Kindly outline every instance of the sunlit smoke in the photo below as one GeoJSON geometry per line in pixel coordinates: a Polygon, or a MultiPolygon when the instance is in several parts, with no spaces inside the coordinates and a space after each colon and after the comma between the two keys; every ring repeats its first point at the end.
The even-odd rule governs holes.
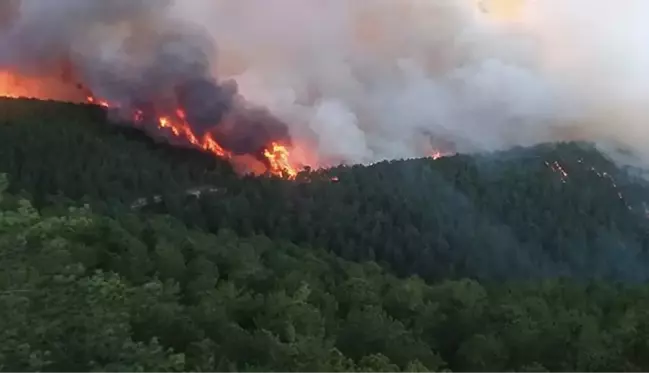
{"type": "MultiPolygon", "coordinates": [[[[649,138],[649,130],[643,124],[649,87],[649,53],[642,43],[649,37],[649,3],[642,0],[613,1],[563,0],[461,0],[455,1],[417,0],[356,2],[340,1],[245,0],[237,2],[216,2],[213,13],[202,9],[202,14],[219,14],[209,28],[213,36],[219,40],[220,54],[216,65],[219,73],[235,77],[244,95],[270,108],[290,125],[292,136],[312,141],[322,162],[364,162],[429,154],[428,147],[418,145],[422,135],[446,141],[459,151],[490,150],[557,140],[615,141],[634,150],[649,161],[649,153],[643,145],[649,138]]],[[[190,2],[186,14],[201,19],[191,11],[201,8],[199,1],[190,2]]]]}
{"type": "Polygon", "coordinates": [[[146,117],[142,107],[153,103],[159,114],[153,126],[185,134],[189,142],[205,149],[214,146],[205,139],[206,132],[226,154],[276,157],[266,163],[296,170],[302,165],[323,166],[344,163],[368,163],[389,159],[495,149],[559,140],[613,141],[636,152],[645,162],[649,161],[649,126],[644,125],[649,100],[649,50],[643,45],[649,36],[649,2],[642,0],[383,0],[361,1],[335,0],[112,0],[11,1],[0,20],[0,69],[31,77],[51,76],[65,61],[74,67],[67,76],[72,83],[82,83],[96,103],[124,109],[129,116],[146,117]],[[180,118],[165,105],[171,100],[188,109],[187,118],[180,118]],[[186,123],[192,135],[183,132],[186,123]]]}

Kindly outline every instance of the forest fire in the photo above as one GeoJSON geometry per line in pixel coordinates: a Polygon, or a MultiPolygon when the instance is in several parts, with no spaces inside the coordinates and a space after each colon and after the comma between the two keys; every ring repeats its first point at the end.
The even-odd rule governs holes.
{"type": "MultiPolygon", "coordinates": [[[[214,137],[211,132],[205,132],[202,136],[198,136],[187,121],[185,111],[181,109],[176,109],[173,115],[169,115],[159,116],[156,120],[158,128],[166,131],[175,137],[183,139],[193,146],[222,158],[232,159],[233,153],[224,148],[214,137]]],[[[294,179],[298,173],[298,168],[291,159],[290,155],[290,151],[288,147],[277,142],[273,141],[262,152],[267,169],[265,171],[273,175],[290,179],[294,179]]],[[[95,104],[107,108],[116,107],[104,100],[99,100],[92,96],[87,96],[88,103],[95,104]]],[[[133,123],[141,123],[144,119],[144,112],[140,109],[135,109],[132,116],[133,123]]]]}
{"type": "Polygon", "coordinates": [[[17,76],[7,71],[0,70],[0,97],[13,98],[32,98],[51,99],[52,97],[51,92],[46,88],[51,85],[51,81],[43,82],[39,79],[22,77],[17,76]]]}
{"type": "Polygon", "coordinates": [[[111,106],[105,101],[98,101],[92,96],[88,96],[87,99],[88,103],[95,104],[99,105],[106,108],[108,108],[111,106]]]}
{"type": "Polygon", "coordinates": [[[0,96],[5,97],[12,98],[16,98],[20,96],[20,93],[17,93],[17,87],[15,86],[15,82],[12,75],[6,72],[0,72],[0,96]]]}
{"type": "MultiPolygon", "coordinates": [[[[174,136],[183,138],[193,145],[220,157],[231,158],[232,153],[224,149],[214,138],[209,132],[204,134],[200,139],[196,136],[189,125],[186,121],[184,111],[179,109],[175,111],[177,119],[164,116],[158,118],[158,127],[162,129],[169,129],[174,136]]],[[[275,142],[273,142],[262,152],[268,163],[268,170],[271,174],[292,179],[296,177],[298,172],[290,159],[290,152],[287,147],[275,142]]],[[[141,112],[137,111],[134,115],[133,119],[136,123],[141,120],[141,112]]]]}
{"type": "MultiPolygon", "coordinates": [[[[383,138],[391,132],[379,126],[394,126],[393,121],[380,118],[406,116],[400,111],[423,110],[400,100],[394,105],[381,105],[380,112],[373,113],[373,80],[382,78],[380,70],[368,69],[368,74],[345,75],[347,68],[338,71],[338,58],[325,62],[333,64],[330,78],[327,67],[309,59],[319,55],[301,47],[296,49],[296,62],[309,64],[308,69],[295,70],[295,80],[282,73],[294,58],[277,58],[277,72],[263,68],[271,60],[263,50],[260,54],[239,53],[253,44],[226,38],[227,33],[212,27],[220,23],[198,17],[217,9],[205,4],[184,5],[186,1],[156,2],[140,1],[114,2],[86,1],[44,6],[37,0],[20,0],[1,13],[0,66],[10,72],[0,76],[0,95],[87,103],[106,108],[111,118],[121,123],[131,123],[155,137],[160,133],[174,144],[190,146],[229,160],[239,173],[270,174],[293,180],[306,165],[315,168],[337,164],[367,163],[386,158],[431,156],[436,159],[448,155],[431,149],[419,132],[437,132],[435,121],[424,120],[421,125],[402,127],[411,133],[397,139],[383,138]],[[358,100],[337,91],[359,77],[358,100]],[[35,78],[36,87],[14,83],[12,74],[35,78]],[[59,80],[55,85],[37,83],[44,75],[59,80]],[[328,81],[333,83],[331,92],[320,85],[328,81]],[[60,96],[61,91],[74,96],[70,98],[60,96]],[[48,90],[47,98],[40,92],[41,88],[48,90]]],[[[348,21],[366,20],[363,8],[342,6],[340,10],[358,12],[348,21]]],[[[392,98],[396,92],[382,92],[378,97],[392,98]]],[[[356,45],[350,55],[365,49],[365,45],[356,45]]],[[[353,72],[362,59],[353,58],[353,72]]],[[[284,48],[271,43],[269,53],[274,54],[273,48],[284,48]]],[[[380,84],[381,88],[391,90],[391,84],[380,84]]],[[[400,75],[407,72],[400,68],[393,72],[400,75]]],[[[248,34],[232,30],[232,36],[248,34]]],[[[409,77],[404,90],[411,91],[409,77]]],[[[401,5],[384,9],[401,9],[401,5]]],[[[277,34],[276,41],[286,38],[277,34]]],[[[400,47],[393,50],[401,55],[400,47]]]]}
{"type": "MultiPolygon", "coordinates": [[[[150,105],[135,106],[127,102],[123,105],[95,96],[87,88],[80,84],[73,88],[71,82],[66,82],[62,89],[51,84],[49,80],[44,80],[41,86],[36,78],[25,78],[6,72],[0,72],[0,97],[15,98],[50,99],[61,101],[83,102],[119,112],[121,116],[140,128],[153,129],[165,134],[169,139],[174,138],[185,144],[228,160],[244,173],[267,174],[291,180],[295,180],[301,168],[315,166],[318,162],[305,146],[295,146],[289,137],[278,132],[263,134],[265,130],[273,125],[273,121],[278,122],[271,116],[257,115],[253,121],[247,118],[245,113],[246,109],[237,109],[235,104],[231,106],[245,114],[235,112],[234,118],[226,116],[204,128],[193,126],[187,111],[180,108],[173,110],[163,109],[170,106],[162,106],[162,112],[150,105]],[[238,149],[226,146],[220,139],[230,140],[230,126],[235,128],[242,123],[245,131],[255,136],[266,139],[263,143],[238,149]],[[66,89],[68,94],[57,96],[66,89]],[[218,137],[218,131],[226,133],[218,137]],[[262,132],[261,136],[256,135],[257,131],[262,132]],[[75,93],[71,99],[70,92],[75,93]]],[[[433,147],[429,154],[434,160],[448,155],[433,147]]],[[[235,145],[238,140],[235,133],[235,145]]],[[[62,84],[59,80],[56,84],[62,84]]]]}
{"type": "MultiPolygon", "coordinates": [[[[189,123],[185,111],[177,108],[171,115],[160,115],[154,120],[157,128],[172,136],[182,139],[192,146],[220,157],[233,160],[233,152],[229,151],[221,145],[210,131],[206,131],[199,136],[189,123]]],[[[39,78],[27,78],[13,74],[7,71],[0,71],[0,97],[11,98],[59,99],[56,94],[49,94],[62,91],[58,89],[49,89],[52,84],[48,81],[42,80],[39,84],[39,78]]],[[[256,157],[266,166],[263,171],[258,167],[249,167],[259,173],[266,173],[293,180],[298,174],[298,167],[291,157],[290,147],[278,141],[270,141],[256,157]]],[[[103,107],[107,109],[114,109],[121,106],[96,97],[91,94],[86,93],[85,102],[103,107]]],[[[137,108],[132,110],[131,118],[134,124],[140,124],[144,122],[146,114],[143,109],[137,108]]],[[[77,89],[77,101],[85,101],[78,99],[80,90],[86,90],[79,85],[77,89]]],[[[70,95],[62,95],[61,101],[71,100],[70,95]]],[[[237,163],[251,158],[237,158],[237,163]]]]}

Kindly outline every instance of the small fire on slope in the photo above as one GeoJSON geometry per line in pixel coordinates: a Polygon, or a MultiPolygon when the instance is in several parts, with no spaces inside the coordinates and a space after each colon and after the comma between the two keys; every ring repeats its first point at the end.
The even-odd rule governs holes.
{"type": "Polygon", "coordinates": [[[107,101],[101,101],[103,100],[98,101],[92,96],[88,96],[87,99],[88,103],[95,104],[107,108],[111,107],[110,106],[107,101]]]}

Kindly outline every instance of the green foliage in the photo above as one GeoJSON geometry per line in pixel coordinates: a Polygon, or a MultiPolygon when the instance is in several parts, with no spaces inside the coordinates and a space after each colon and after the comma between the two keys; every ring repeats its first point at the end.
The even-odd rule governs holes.
{"type": "Polygon", "coordinates": [[[622,171],[592,148],[572,143],[493,154],[391,162],[302,173],[296,182],[265,178],[236,178],[227,164],[200,153],[157,144],[137,132],[105,125],[105,113],[95,108],[47,102],[0,100],[0,172],[9,173],[12,183],[0,173],[0,370],[40,371],[270,371],[600,371],[649,369],[649,286],[642,283],[648,279],[649,227],[644,216],[649,187],[622,171]],[[200,190],[199,199],[186,195],[200,190]]]}
{"type": "Polygon", "coordinates": [[[199,185],[214,184],[235,176],[227,162],[206,154],[166,145],[164,140],[153,140],[137,130],[109,123],[103,110],[97,107],[30,100],[10,100],[0,98],[0,171],[12,175],[12,192],[26,191],[33,196],[37,206],[41,207],[56,196],[93,201],[102,201],[107,211],[117,203],[129,204],[138,198],[177,192],[199,185]]]}
{"type": "Polygon", "coordinates": [[[649,228],[645,214],[649,197],[649,187],[620,170],[593,148],[579,144],[563,144],[556,146],[545,146],[494,155],[456,156],[434,160],[427,159],[385,162],[366,167],[342,167],[325,173],[337,175],[339,182],[331,182],[322,171],[300,176],[310,182],[288,182],[277,180],[252,179],[217,194],[204,194],[200,202],[202,208],[173,210],[160,207],[152,211],[172,213],[186,221],[201,221],[203,228],[214,231],[227,227],[242,233],[257,232],[276,238],[314,246],[329,248],[346,259],[359,261],[376,260],[404,276],[418,274],[428,280],[469,277],[489,280],[547,278],[559,276],[630,281],[649,280],[649,228]]]}
{"type": "Polygon", "coordinates": [[[544,278],[560,276],[631,281],[649,280],[649,226],[644,213],[649,206],[649,186],[619,169],[591,146],[574,143],[542,146],[499,153],[401,161],[383,162],[367,167],[357,166],[301,173],[297,182],[265,178],[236,178],[226,162],[204,153],[157,144],[137,131],[106,123],[104,112],[96,108],[45,102],[0,100],[4,123],[0,123],[0,171],[12,175],[12,192],[26,191],[38,208],[52,204],[67,205],[65,198],[91,203],[96,212],[114,214],[127,208],[174,215],[190,227],[216,232],[228,228],[246,237],[255,233],[304,245],[326,248],[347,259],[357,261],[374,260],[403,276],[417,274],[428,280],[469,277],[490,280],[544,278]]]}
{"type": "Polygon", "coordinates": [[[4,370],[80,371],[85,370],[136,371],[230,370],[334,371],[527,370],[641,370],[649,367],[649,349],[644,337],[649,328],[649,286],[615,286],[602,283],[581,284],[560,280],[516,284],[483,285],[472,280],[446,281],[430,285],[415,277],[398,279],[374,264],[355,264],[323,252],[261,237],[240,238],[226,230],[216,235],[187,229],[182,223],[165,217],[143,217],[131,214],[115,217],[98,216],[88,208],[70,208],[60,215],[42,215],[25,199],[3,208],[0,217],[0,367],[4,370]]]}

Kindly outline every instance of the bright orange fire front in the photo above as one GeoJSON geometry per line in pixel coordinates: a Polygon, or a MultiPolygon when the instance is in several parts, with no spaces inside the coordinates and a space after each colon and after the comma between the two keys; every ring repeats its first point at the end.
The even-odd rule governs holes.
{"type": "MultiPolygon", "coordinates": [[[[203,150],[211,153],[219,157],[230,159],[234,159],[232,154],[222,147],[214,138],[212,134],[207,133],[200,138],[195,135],[186,119],[186,115],[183,110],[177,109],[174,116],[162,116],[157,119],[157,124],[160,129],[165,129],[173,135],[184,139],[193,145],[203,150]]],[[[298,172],[297,168],[290,159],[290,152],[287,147],[277,142],[273,142],[264,150],[263,154],[267,161],[268,172],[274,175],[289,179],[293,179],[297,176],[298,172]]],[[[89,95],[86,99],[88,103],[97,105],[108,108],[116,106],[104,100],[98,99],[89,95]]],[[[136,123],[140,123],[143,119],[144,113],[140,110],[135,110],[132,120],[136,123]]]]}
{"type": "Polygon", "coordinates": [[[295,167],[291,164],[290,157],[290,153],[287,147],[273,141],[268,149],[264,150],[264,156],[268,159],[272,173],[287,177],[287,178],[292,179],[296,177],[298,173],[295,167]]]}
{"type": "Polygon", "coordinates": [[[78,91],[62,83],[59,78],[54,76],[42,77],[33,77],[18,75],[5,70],[0,70],[0,97],[13,98],[48,99],[58,99],[62,101],[72,101],[79,102],[80,99],[78,91]]]}
{"type": "Polygon", "coordinates": [[[0,97],[16,98],[23,97],[28,98],[32,98],[32,95],[30,95],[30,91],[34,92],[33,91],[32,87],[25,87],[25,82],[14,75],[8,72],[4,71],[0,71],[0,97]]]}
{"type": "MultiPolygon", "coordinates": [[[[198,138],[193,132],[190,126],[185,120],[186,114],[180,109],[176,111],[176,118],[165,116],[158,118],[158,127],[162,129],[167,129],[175,136],[183,138],[193,145],[220,157],[231,158],[232,154],[223,148],[213,137],[208,131],[202,138],[198,138]]],[[[292,179],[296,177],[298,172],[296,168],[292,163],[290,159],[290,152],[287,147],[273,141],[263,153],[267,160],[269,169],[267,171],[274,175],[292,179]]],[[[142,113],[138,110],[133,117],[136,122],[141,120],[142,113]]]]}
{"type": "MultiPolygon", "coordinates": [[[[174,136],[184,138],[193,145],[210,152],[220,157],[230,158],[231,154],[221,147],[208,132],[200,140],[193,132],[188,124],[184,121],[185,115],[183,111],[179,110],[177,111],[178,121],[166,116],[158,118],[158,127],[162,129],[169,129],[174,136]]],[[[137,120],[138,114],[136,113],[135,119],[137,120]]]]}

